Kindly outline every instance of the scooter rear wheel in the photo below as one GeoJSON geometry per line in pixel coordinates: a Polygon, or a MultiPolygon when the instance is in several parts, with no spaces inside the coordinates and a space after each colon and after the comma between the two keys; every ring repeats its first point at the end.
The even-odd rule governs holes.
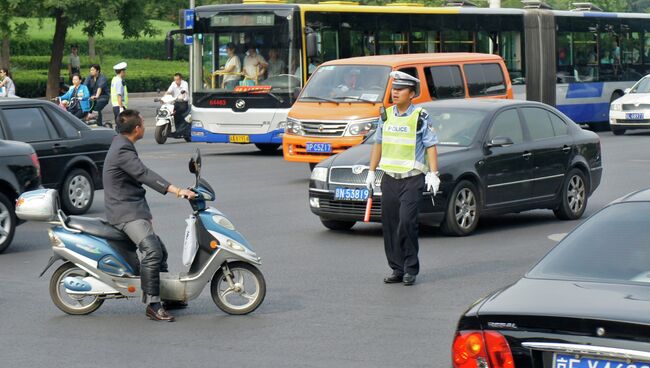
{"type": "Polygon", "coordinates": [[[232,280],[234,285],[231,287],[223,270],[223,267],[219,269],[212,279],[211,286],[211,294],[214,302],[221,310],[229,314],[236,315],[243,315],[252,312],[259,307],[265,298],[266,290],[265,280],[261,272],[254,266],[248,263],[242,262],[233,262],[228,264],[232,280]]]}
{"type": "Polygon", "coordinates": [[[67,276],[76,276],[85,277],[90,275],[87,272],[70,262],[66,262],[58,268],[53,274],[51,278],[49,287],[50,295],[55,305],[65,313],[73,315],[84,315],[92,313],[100,307],[104,301],[97,296],[76,296],[67,293],[63,281],[67,276]]]}

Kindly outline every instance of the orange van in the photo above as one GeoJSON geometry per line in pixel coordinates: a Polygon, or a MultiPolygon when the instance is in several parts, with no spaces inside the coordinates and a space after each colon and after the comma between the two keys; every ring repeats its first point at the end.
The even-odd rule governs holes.
{"type": "Polygon", "coordinates": [[[412,103],[420,103],[439,99],[462,98],[513,98],[511,81],[503,59],[497,55],[473,53],[436,53],[432,54],[407,54],[358,57],[325,62],[316,69],[288,114],[287,125],[282,141],[284,159],[288,161],[309,163],[311,167],[328,157],[360,143],[366,134],[373,130],[376,124],[381,106],[391,106],[389,73],[394,70],[402,71],[421,79],[420,88],[412,103]]]}

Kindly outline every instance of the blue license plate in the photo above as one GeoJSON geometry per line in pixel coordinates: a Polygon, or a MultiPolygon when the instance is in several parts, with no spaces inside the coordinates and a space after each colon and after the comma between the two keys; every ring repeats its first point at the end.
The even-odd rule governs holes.
{"type": "Polygon", "coordinates": [[[337,187],[335,191],[335,200],[352,201],[367,201],[369,194],[368,188],[351,188],[337,187]]]}
{"type": "Polygon", "coordinates": [[[331,153],[332,151],[331,144],[329,143],[314,143],[308,142],[306,145],[306,152],[311,153],[331,153]]]}
{"type": "Polygon", "coordinates": [[[576,355],[560,354],[554,354],[553,368],[626,368],[630,367],[639,368],[650,368],[650,363],[646,362],[634,362],[628,363],[623,361],[619,361],[599,358],[583,357],[576,358],[576,355]]]}
{"type": "Polygon", "coordinates": [[[633,120],[643,120],[644,118],[644,113],[626,113],[626,119],[633,120]]]}

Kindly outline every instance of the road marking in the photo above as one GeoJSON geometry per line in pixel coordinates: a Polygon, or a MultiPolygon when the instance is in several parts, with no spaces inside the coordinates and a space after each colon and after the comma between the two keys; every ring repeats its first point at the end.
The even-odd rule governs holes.
{"type": "Polygon", "coordinates": [[[637,162],[646,163],[650,163],[650,160],[644,159],[633,159],[628,161],[633,162],[637,162]]]}
{"type": "Polygon", "coordinates": [[[567,234],[568,233],[555,233],[557,234],[552,234],[548,236],[549,239],[553,241],[558,242],[562,240],[567,234]]]}

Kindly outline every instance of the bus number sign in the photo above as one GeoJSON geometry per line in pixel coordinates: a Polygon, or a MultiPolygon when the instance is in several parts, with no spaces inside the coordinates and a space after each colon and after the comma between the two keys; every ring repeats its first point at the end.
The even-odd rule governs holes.
{"type": "Polygon", "coordinates": [[[273,14],[235,14],[231,15],[217,15],[211,18],[211,26],[218,27],[229,27],[252,26],[273,26],[275,18],[273,14]]]}

